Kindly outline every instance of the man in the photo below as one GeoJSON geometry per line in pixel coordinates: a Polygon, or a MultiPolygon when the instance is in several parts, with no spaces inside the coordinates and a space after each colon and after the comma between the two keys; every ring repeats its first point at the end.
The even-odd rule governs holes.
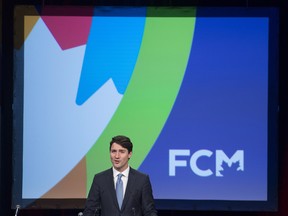
{"type": "Polygon", "coordinates": [[[157,216],[157,212],[155,208],[151,185],[149,176],[134,169],[129,166],[128,162],[132,155],[132,151],[133,145],[129,138],[125,136],[117,136],[112,138],[110,145],[110,157],[113,167],[94,176],[93,182],[87,199],[84,212],[84,216],[92,216],[96,215],[107,216],[157,216]]]}

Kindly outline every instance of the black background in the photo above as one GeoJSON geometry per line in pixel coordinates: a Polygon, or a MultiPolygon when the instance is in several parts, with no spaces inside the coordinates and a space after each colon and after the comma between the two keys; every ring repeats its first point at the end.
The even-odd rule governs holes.
{"type": "MultiPolygon", "coordinates": [[[[277,216],[288,216],[288,120],[287,116],[288,106],[288,79],[287,75],[288,71],[287,67],[288,61],[287,45],[288,41],[288,0],[147,0],[86,0],[0,0],[2,8],[1,14],[2,18],[1,41],[0,51],[1,57],[0,63],[1,67],[0,74],[0,96],[1,122],[0,165],[0,216],[15,215],[15,210],[11,209],[12,173],[12,144],[13,140],[12,133],[12,106],[13,84],[13,11],[14,5],[22,4],[25,5],[29,4],[42,6],[49,5],[100,5],[113,6],[117,5],[130,6],[197,6],[228,7],[232,6],[251,7],[259,7],[274,6],[280,9],[279,60],[279,107],[279,129],[278,133],[279,141],[279,166],[278,175],[279,183],[278,197],[279,203],[277,212],[265,212],[209,211],[183,211],[167,210],[159,211],[159,216],[189,215],[210,216],[277,216]]],[[[18,216],[44,216],[48,215],[61,216],[77,215],[78,209],[32,209],[28,210],[20,210],[18,216]]]]}

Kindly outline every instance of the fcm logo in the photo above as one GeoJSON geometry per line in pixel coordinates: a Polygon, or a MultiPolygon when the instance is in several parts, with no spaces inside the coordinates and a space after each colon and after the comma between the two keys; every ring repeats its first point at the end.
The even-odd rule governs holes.
{"type": "MultiPolygon", "coordinates": [[[[225,154],[223,150],[216,150],[215,153],[215,175],[218,177],[224,176],[220,172],[224,170],[222,166],[223,162],[225,162],[230,167],[231,167],[233,163],[239,162],[239,166],[236,171],[244,171],[244,151],[242,150],[238,150],[233,154],[231,158],[230,158],[225,154]]],[[[188,149],[184,149],[178,150],[172,149],[170,150],[169,151],[169,176],[176,176],[176,167],[187,167],[187,161],[185,158],[181,160],[178,156],[190,156],[190,150],[188,149]]],[[[207,170],[200,169],[197,165],[197,160],[201,157],[211,157],[213,154],[213,152],[209,150],[205,149],[202,149],[197,151],[193,154],[192,155],[190,159],[190,167],[193,172],[197,175],[203,177],[205,177],[213,175],[213,171],[210,169],[205,169],[207,170]]]]}

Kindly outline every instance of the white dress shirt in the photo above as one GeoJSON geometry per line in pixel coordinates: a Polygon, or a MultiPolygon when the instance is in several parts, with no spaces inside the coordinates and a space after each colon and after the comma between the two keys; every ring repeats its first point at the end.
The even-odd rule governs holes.
{"type": "MultiPolygon", "coordinates": [[[[130,166],[128,166],[128,168],[122,172],[120,173],[124,174],[123,175],[121,179],[123,182],[123,198],[125,195],[127,185],[128,179],[130,168],[130,166]]],[[[116,183],[118,176],[118,175],[120,172],[118,171],[113,167],[113,172],[114,182],[114,186],[116,190],[116,183]]]]}

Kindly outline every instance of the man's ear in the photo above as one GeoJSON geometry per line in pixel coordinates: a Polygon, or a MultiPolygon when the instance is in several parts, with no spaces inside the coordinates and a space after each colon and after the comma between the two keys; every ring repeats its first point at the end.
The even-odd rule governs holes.
{"type": "Polygon", "coordinates": [[[129,160],[132,156],[132,151],[131,151],[128,156],[129,160]]]}

